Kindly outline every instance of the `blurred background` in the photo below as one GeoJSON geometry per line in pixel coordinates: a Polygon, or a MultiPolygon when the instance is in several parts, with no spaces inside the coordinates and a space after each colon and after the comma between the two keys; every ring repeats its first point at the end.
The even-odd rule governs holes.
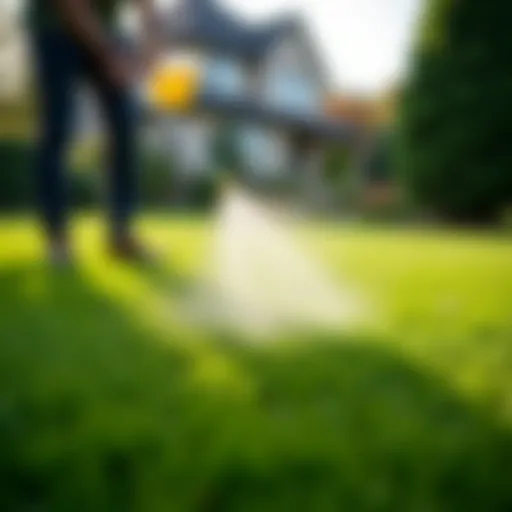
{"type": "MultiPolygon", "coordinates": [[[[80,93],[74,146],[69,159],[69,190],[78,260],[76,272],[55,272],[41,264],[43,249],[34,212],[32,169],[37,106],[24,23],[24,1],[0,0],[0,507],[4,510],[202,510],[329,511],[339,510],[470,511],[512,510],[512,236],[512,156],[509,145],[512,104],[512,36],[508,26],[512,9],[506,1],[462,2],[451,0],[159,0],[165,47],[157,64],[138,84],[141,160],[139,229],[165,256],[161,269],[123,267],[103,254],[101,208],[103,201],[103,125],[92,95],[85,87],[80,93]],[[177,298],[210,264],[208,248],[220,228],[215,221],[226,171],[261,195],[295,207],[305,216],[298,235],[339,287],[355,285],[371,303],[374,314],[356,329],[345,332],[290,331],[258,344],[241,335],[181,323],[177,298]]],[[[129,8],[118,14],[127,45],[136,45],[140,36],[136,13],[129,8]]]]}

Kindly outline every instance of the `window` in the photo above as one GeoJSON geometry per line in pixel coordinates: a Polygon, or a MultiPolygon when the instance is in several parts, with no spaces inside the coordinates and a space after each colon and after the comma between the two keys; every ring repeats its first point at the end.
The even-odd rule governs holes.
{"type": "Polygon", "coordinates": [[[205,86],[206,90],[225,95],[238,95],[243,94],[245,82],[244,78],[243,69],[240,63],[235,60],[228,57],[213,57],[207,62],[206,69],[205,86]]]}
{"type": "Polygon", "coordinates": [[[299,75],[295,76],[293,74],[287,75],[281,72],[278,76],[269,77],[267,92],[268,99],[271,104],[279,108],[297,111],[297,112],[314,113],[318,111],[320,105],[318,92],[313,84],[306,78],[299,75]]]}
{"type": "Polygon", "coordinates": [[[243,157],[248,167],[251,172],[269,175],[285,171],[288,163],[288,155],[286,145],[282,136],[278,131],[264,129],[253,126],[246,126],[239,134],[243,157]]]}
{"type": "Polygon", "coordinates": [[[267,99],[273,106],[298,112],[315,113],[321,108],[321,92],[317,83],[317,77],[313,75],[311,70],[312,66],[308,66],[298,44],[289,40],[276,50],[267,66],[267,72],[265,92],[267,99]]]}

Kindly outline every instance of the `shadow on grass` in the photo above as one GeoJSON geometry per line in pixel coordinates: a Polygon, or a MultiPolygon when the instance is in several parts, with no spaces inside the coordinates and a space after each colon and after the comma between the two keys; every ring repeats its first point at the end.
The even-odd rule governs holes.
{"type": "Polygon", "coordinates": [[[189,347],[158,338],[97,291],[78,273],[53,274],[43,268],[20,266],[0,269],[0,452],[1,510],[9,510],[260,511],[434,511],[511,510],[512,444],[509,433],[451,391],[446,384],[401,358],[382,343],[359,340],[338,340],[307,337],[294,343],[262,347],[246,346],[242,340],[218,340],[189,347]]]}

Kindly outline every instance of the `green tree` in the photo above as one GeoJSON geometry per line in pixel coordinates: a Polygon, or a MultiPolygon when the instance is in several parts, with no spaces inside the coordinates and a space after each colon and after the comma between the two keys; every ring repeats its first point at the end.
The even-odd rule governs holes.
{"type": "Polygon", "coordinates": [[[511,113],[512,109],[512,34],[509,25],[512,14],[512,4],[504,0],[491,0],[484,2],[473,0],[432,0],[428,6],[416,54],[412,75],[404,95],[401,118],[401,161],[402,175],[412,194],[423,204],[450,220],[486,222],[495,220],[506,205],[512,202],[512,153],[509,142],[512,135],[511,113]]]}

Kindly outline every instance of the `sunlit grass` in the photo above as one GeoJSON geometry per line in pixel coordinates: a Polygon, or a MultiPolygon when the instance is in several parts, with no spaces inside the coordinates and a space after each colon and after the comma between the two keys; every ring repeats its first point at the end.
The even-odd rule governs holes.
{"type": "Polygon", "coordinates": [[[0,219],[0,476],[5,484],[5,509],[82,510],[315,510],[506,510],[512,501],[509,485],[512,475],[512,242],[501,235],[327,225],[304,227],[304,241],[341,284],[355,284],[369,299],[376,312],[373,323],[350,335],[304,333],[254,346],[244,339],[186,325],[181,320],[176,298],[202,271],[211,234],[210,224],[201,219],[159,217],[142,218],[139,230],[165,257],[159,270],[117,264],[105,254],[100,220],[90,217],[77,220],[74,233],[78,268],[57,273],[44,266],[42,246],[35,225],[27,218],[0,219]]]}

